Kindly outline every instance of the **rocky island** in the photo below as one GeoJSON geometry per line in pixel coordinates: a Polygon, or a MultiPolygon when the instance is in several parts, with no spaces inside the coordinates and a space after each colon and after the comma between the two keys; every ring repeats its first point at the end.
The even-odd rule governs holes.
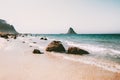
{"type": "Polygon", "coordinates": [[[74,29],[70,27],[67,33],[68,34],[78,34],[73,30],[74,29]]]}

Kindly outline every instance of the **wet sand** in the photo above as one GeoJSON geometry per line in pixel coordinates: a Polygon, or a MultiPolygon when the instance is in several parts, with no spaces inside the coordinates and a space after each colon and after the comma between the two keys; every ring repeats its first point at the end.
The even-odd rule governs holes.
{"type": "Polygon", "coordinates": [[[120,74],[118,73],[111,72],[98,67],[86,64],[80,63],[81,62],[76,62],[64,59],[61,57],[57,57],[53,55],[50,53],[46,52],[43,54],[33,54],[32,52],[34,48],[35,47],[30,47],[25,43],[19,43],[15,42],[18,44],[12,43],[7,45],[4,49],[0,49],[0,80],[120,80],[120,74]]]}

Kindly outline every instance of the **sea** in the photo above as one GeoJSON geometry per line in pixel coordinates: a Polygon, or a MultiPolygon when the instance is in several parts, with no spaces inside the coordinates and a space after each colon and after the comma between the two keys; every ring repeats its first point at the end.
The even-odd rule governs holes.
{"type": "MultiPolygon", "coordinates": [[[[61,41],[66,50],[69,48],[67,47],[73,46],[78,47],[85,50],[89,52],[91,54],[85,55],[72,55],[64,54],[66,55],[62,54],[61,56],[65,59],[66,59],[78,62],[82,62],[88,64],[95,65],[99,67],[102,67],[104,69],[115,72],[119,72],[120,74],[120,34],[32,34],[33,37],[32,40],[38,42],[38,44],[36,44],[37,48],[38,46],[40,50],[45,51],[45,48],[51,41],[56,40],[61,41]],[[40,42],[41,37],[45,37],[49,40],[40,42]]],[[[31,41],[29,41],[25,40],[31,45],[36,45],[29,42],[31,41]]],[[[58,57],[60,56],[58,53],[58,57]]]]}

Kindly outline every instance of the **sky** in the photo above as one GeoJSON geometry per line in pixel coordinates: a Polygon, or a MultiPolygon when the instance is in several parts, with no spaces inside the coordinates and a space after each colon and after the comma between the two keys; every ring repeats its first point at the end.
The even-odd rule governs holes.
{"type": "Polygon", "coordinates": [[[72,27],[76,32],[81,34],[88,33],[120,33],[120,0],[0,0],[0,19],[4,19],[5,20],[9,23],[13,25],[18,32],[23,33],[41,33],[48,34],[61,33],[65,33],[68,31],[69,27],[72,27]]]}

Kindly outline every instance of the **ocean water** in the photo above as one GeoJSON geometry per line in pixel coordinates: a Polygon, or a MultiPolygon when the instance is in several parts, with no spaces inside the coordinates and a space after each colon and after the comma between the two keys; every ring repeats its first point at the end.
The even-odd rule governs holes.
{"type": "Polygon", "coordinates": [[[66,55],[61,55],[66,59],[68,59],[74,61],[83,62],[89,64],[96,65],[105,69],[115,72],[120,72],[120,34],[79,34],[75,35],[61,34],[34,34],[32,35],[33,37],[33,41],[39,42],[37,43],[39,44],[34,44],[29,42],[30,45],[33,45],[39,47],[39,49],[44,51],[46,46],[52,41],[54,40],[58,40],[61,41],[66,49],[66,51],[69,46],[75,46],[88,51],[90,54],[78,57],[79,56],[78,54],[77,58],[72,56],[73,57],[66,55]],[[49,39],[46,41],[41,41],[40,43],[40,37],[46,37],[49,39]]]}
{"type": "Polygon", "coordinates": [[[86,50],[90,52],[90,55],[88,56],[93,56],[99,58],[104,58],[114,61],[118,63],[120,63],[120,34],[83,34],[73,35],[57,34],[47,34],[45,35],[38,35],[40,36],[44,36],[50,38],[48,39],[58,40],[62,41],[65,44],[69,46],[76,46],[86,50]]]}

